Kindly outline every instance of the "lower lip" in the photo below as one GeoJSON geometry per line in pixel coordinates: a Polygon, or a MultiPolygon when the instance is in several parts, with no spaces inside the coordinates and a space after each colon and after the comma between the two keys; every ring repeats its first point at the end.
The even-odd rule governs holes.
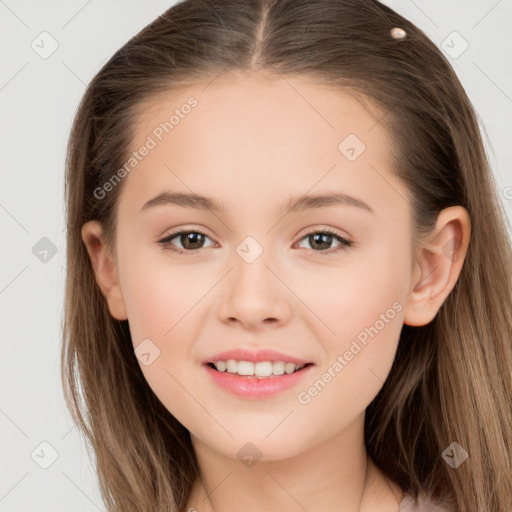
{"type": "Polygon", "coordinates": [[[284,374],[280,376],[274,376],[263,378],[258,378],[254,376],[241,376],[237,374],[217,371],[206,364],[203,366],[215,383],[233,394],[246,398],[259,399],[265,398],[276,394],[292,387],[308,374],[314,365],[307,366],[291,374],[284,374]]]}

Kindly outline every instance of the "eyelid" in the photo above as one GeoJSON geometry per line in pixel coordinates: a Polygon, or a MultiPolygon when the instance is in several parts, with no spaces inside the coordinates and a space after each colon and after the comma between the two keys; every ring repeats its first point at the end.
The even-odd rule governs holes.
{"type": "Polygon", "coordinates": [[[163,234],[156,237],[156,241],[160,240],[163,238],[167,238],[170,236],[175,236],[183,232],[195,232],[203,234],[213,240],[214,238],[207,233],[208,230],[202,226],[194,225],[184,225],[176,228],[172,228],[165,230],[163,234]]]}
{"type": "Polygon", "coordinates": [[[343,231],[338,228],[331,227],[330,225],[314,224],[308,226],[299,232],[298,237],[302,238],[310,234],[318,232],[330,232],[335,235],[348,241],[352,241],[353,237],[346,231],[343,231]]]}

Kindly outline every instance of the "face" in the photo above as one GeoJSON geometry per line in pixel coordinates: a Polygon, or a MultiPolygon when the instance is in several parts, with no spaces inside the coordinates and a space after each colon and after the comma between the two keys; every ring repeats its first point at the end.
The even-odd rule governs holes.
{"type": "Polygon", "coordinates": [[[390,370],[404,320],[404,307],[412,287],[411,218],[408,190],[392,173],[390,140],[376,120],[351,94],[302,79],[272,80],[257,74],[229,80],[225,79],[168,94],[145,106],[132,147],[135,152],[144,145],[150,148],[125,178],[119,200],[116,245],[117,273],[134,346],[145,378],[160,401],[195,437],[219,453],[232,458],[248,440],[258,447],[262,459],[278,459],[293,456],[341,433],[360,417],[383,385],[390,370]],[[293,376],[292,386],[270,393],[242,395],[219,384],[207,362],[215,361],[215,354],[236,349],[277,351],[311,364],[293,376]],[[144,206],[163,192],[204,195],[219,209],[193,207],[160,199],[144,206]],[[305,200],[303,196],[336,195],[345,200],[305,200]],[[173,127],[164,124],[177,109],[173,127]]]}

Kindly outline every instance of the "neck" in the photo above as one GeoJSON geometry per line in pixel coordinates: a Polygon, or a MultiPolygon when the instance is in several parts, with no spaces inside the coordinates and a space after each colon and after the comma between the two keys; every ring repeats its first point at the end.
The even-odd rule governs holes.
{"type": "Polygon", "coordinates": [[[199,512],[246,512],[277,511],[303,512],[307,510],[316,510],[344,512],[397,511],[400,503],[400,488],[382,474],[367,455],[364,444],[362,424],[358,421],[334,438],[328,439],[307,451],[300,452],[286,459],[270,460],[263,455],[254,465],[245,465],[239,460],[218,453],[192,435],[192,439],[202,477],[195,482],[186,510],[194,509],[199,512]]]}

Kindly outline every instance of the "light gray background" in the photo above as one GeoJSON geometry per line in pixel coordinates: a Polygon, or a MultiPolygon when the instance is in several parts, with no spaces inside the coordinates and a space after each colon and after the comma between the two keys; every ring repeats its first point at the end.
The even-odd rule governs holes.
{"type": "MultiPolygon", "coordinates": [[[[0,216],[1,238],[0,267],[0,512],[93,511],[104,510],[91,462],[64,406],[60,382],[61,323],[65,272],[65,247],[63,185],[65,148],[73,116],[86,85],[110,56],[132,36],[175,2],[160,0],[58,1],[0,0],[0,192],[0,216]],[[56,52],[43,59],[30,45],[42,52],[51,49],[51,41],[45,30],[58,44],[56,52]],[[43,252],[47,237],[55,247],[55,254],[43,252]],[[52,462],[52,449],[58,457],[52,462]]],[[[512,218],[512,160],[511,129],[512,101],[511,38],[512,4],[511,0],[434,0],[386,0],[385,3],[418,25],[441,48],[452,46],[450,59],[479,116],[489,157],[495,173],[509,222],[512,218]],[[470,46],[459,57],[454,55],[462,49],[460,35],[470,46]]]]}

